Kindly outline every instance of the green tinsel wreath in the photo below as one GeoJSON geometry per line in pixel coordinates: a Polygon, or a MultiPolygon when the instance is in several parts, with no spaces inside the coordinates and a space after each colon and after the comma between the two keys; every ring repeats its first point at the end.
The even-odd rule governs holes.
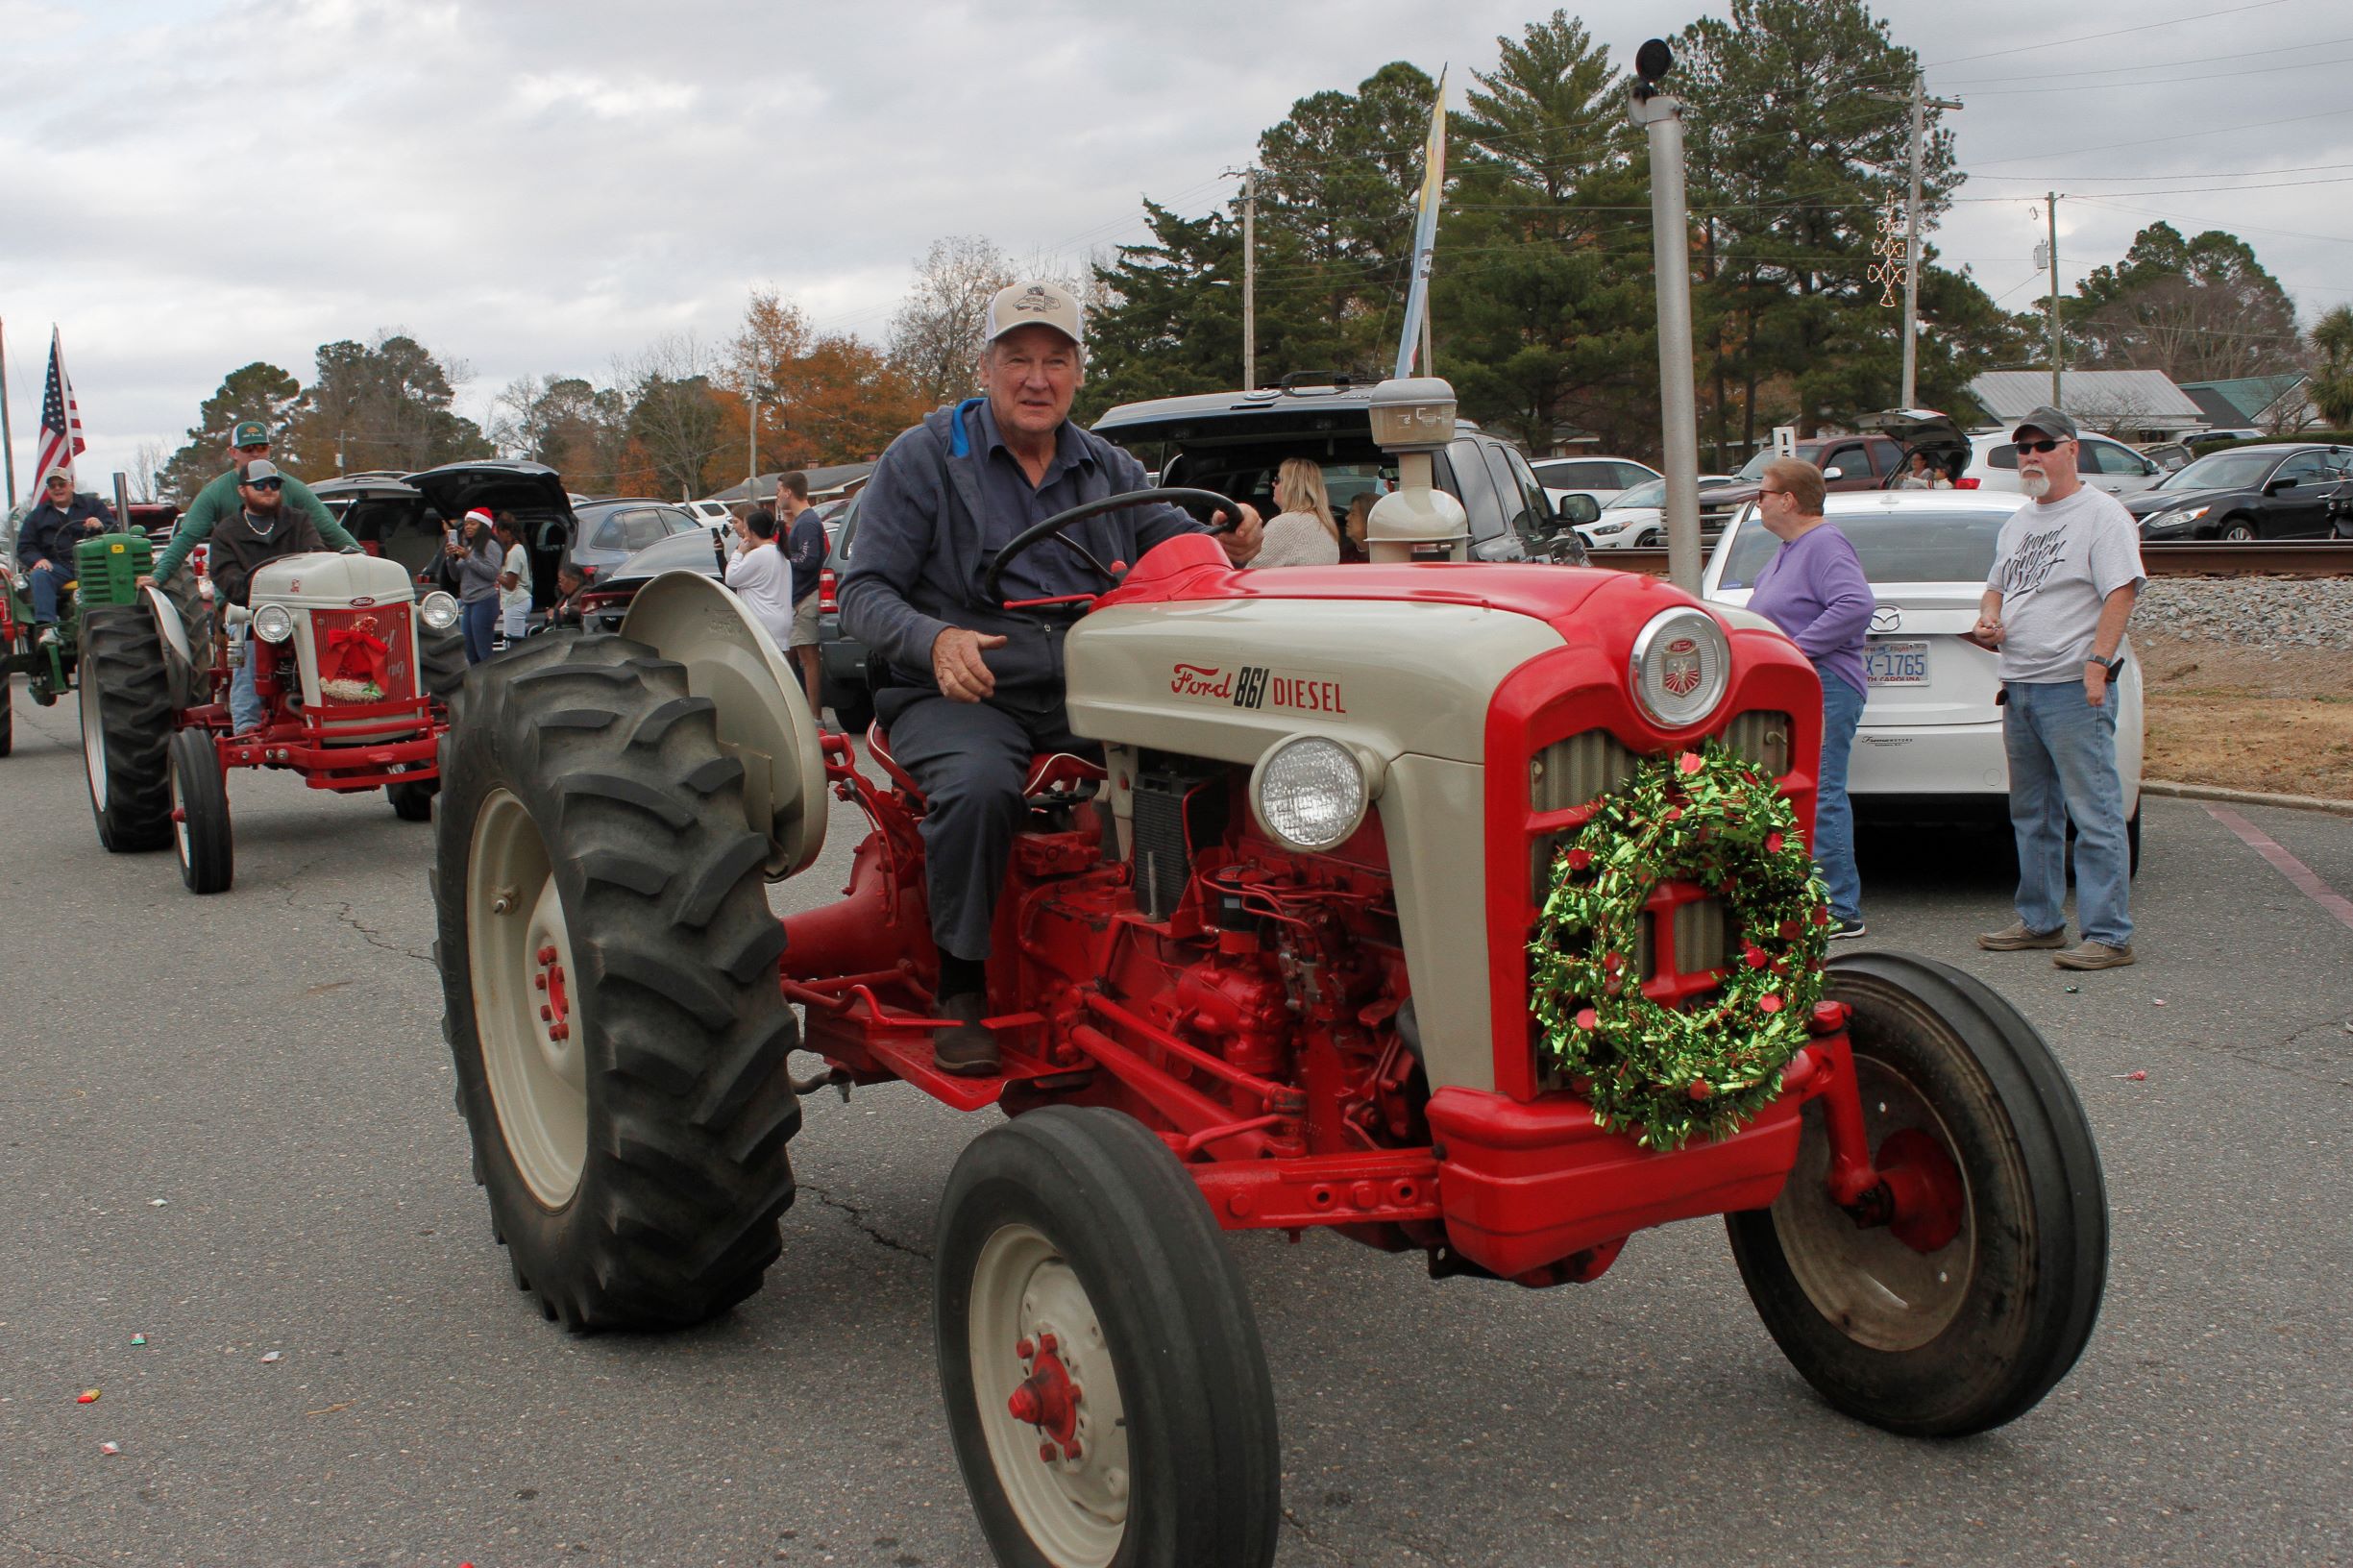
{"type": "Polygon", "coordinates": [[[1738,1129],[1779,1093],[1781,1069],[1808,1039],[1807,1021],[1823,989],[1822,966],[1830,917],[1793,809],[1760,772],[1712,740],[1699,749],[1646,760],[1623,787],[1603,797],[1579,836],[1558,853],[1532,954],[1532,1009],[1541,1027],[1543,1057],[1568,1075],[1605,1127],[1631,1130],[1643,1145],[1673,1149],[1696,1136],[1720,1137],[1738,1129]],[[1634,968],[1642,904],[1662,880],[1691,881],[1713,891],[1725,904],[1730,964],[1718,990],[1675,1010],[1644,996],[1634,968]]]}

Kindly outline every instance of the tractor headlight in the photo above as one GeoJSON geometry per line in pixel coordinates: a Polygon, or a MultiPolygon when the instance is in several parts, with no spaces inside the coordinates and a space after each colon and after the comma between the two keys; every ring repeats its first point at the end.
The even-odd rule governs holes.
{"type": "Polygon", "coordinates": [[[447,592],[436,590],[425,595],[419,604],[418,612],[419,618],[427,627],[436,630],[445,630],[455,625],[459,618],[458,602],[447,592]]]}
{"type": "Polygon", "coordinates": [[[1651,720],[1665,729],[1682,728],[1703,722],[1723,699],[1728,688],[1730,659],[1728,640],[1718,624],[1703,611],[1687,607],[1668,610],[1653,618],[1635,638],[1630,661],[1630,683],[1638,705],[1651,720]]]}
{"type": "Polygon", "coordinates": [[[1251,782],[1251,801],[1261,822],[1274,837],[1295,849],[1316,851],[1332,848],[1348,838],[1361,821],[1371,794],[1363,767],[1354,751],[1335,740],[1313,735],[1288,738],[1261,758],[1251,782]]]}
{"type": "Polygon", "coordinates": [[[282,605],[272,603],[263,605],[253,612],[251,625],[253,634],[264,641],[274,644],[283,643],[294,634],[295,623],[292,614],[282,605]]]}

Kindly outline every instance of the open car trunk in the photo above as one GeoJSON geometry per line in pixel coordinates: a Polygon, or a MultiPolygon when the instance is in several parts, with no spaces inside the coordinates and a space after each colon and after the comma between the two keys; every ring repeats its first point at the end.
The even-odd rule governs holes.
{"type": "Polygon", "coordinates": [[[539,463],[505,460],[451,463],[405,477],[404,482],[418,492],[444,524],[453,525],[478,506],[497,515],[511,512],[521,526],[531,567],[531,584],[535,605],[551,605],[558,597],[557,576],[577,534],[577,522],[558,472],[539,463]]]}

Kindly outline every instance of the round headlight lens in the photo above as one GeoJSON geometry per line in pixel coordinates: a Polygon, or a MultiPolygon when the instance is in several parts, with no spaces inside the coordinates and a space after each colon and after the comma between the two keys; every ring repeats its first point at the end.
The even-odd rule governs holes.
{"type": "Polygon", "coordinates": [[[1356,831],[1367,805],[1367,788],[1363,769],[1351,749],[1328,738],[1309,736],[1287,741],[1262,760],[1254,785],[1255,802],[1262,821],[1273,835],[1294,848],[1319,851],[1336,846],[1356,831]]]}
{"type": "Polygon", "coordinates": [[[1630,662],[1630,685],[1642,711],[1662,728],[1683,728],[1705,721],[1728,692],[1730,664],[1728,643],[1717,623],[1703,611],[1687,607],[1664,611],[1644,626],[1634,642],[1630,662]]]}
{"type": "Polygon", "coordinates": [[[263,605],[254,612],[251,625],[254,635],[272,644],[282,643],[292,636],[296,626],[292,615],[284,606],[273,603],[263,605]]]}
{"type": "Polygon", "coordinates": [[[455,625],[459,617],[458,602],[447,592],[436,590],[425,595],[419,605],[419,617],[427,627],[436,630],[445,630],[455,625]]]}

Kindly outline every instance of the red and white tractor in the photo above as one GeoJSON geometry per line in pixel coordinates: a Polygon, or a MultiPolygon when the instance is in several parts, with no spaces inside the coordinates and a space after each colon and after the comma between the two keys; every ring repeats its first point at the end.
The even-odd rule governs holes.
{"type": "Polygon", "coordinates": [[[235,868],[226,776],[235,768],[291,769],[311,788],[347,795],[382,788],[403,820],[430,821],[449,698],[462,683],[466,668],[454,600],[435,591],[419,600],[402,565],[363,554],[316,552],[282,557],[254,571],[248,607],[229,606],[195,641],[172,598],[151,586],[133,603],[86,613],[81,723],[91,809],[102,845],[118,852],[175,846],[184,883],[200,895],[229,890],[235,868]],[[241,661],[249,661],[266,715],[258,728],[233,733],[228,698],[241,661]]]}
{"type": "MultiPolygon", "coordinates": [[[[435,885],[449,1041],[495,1231],[546,1314],[575,1330],[684,1326],[748,1298],[778,1257],[801,1094],[900,1079],[959,1109],[1004,1113],[956,1162],[938,1219],[935,1346],[959,1461],[984,1531],[1004,1563],[1240,1566],[1270,1561],[1281,1509],[1274,1400],[1257,1328],[1221,1232],[1325,1227],[1451,1274],[1547,1286],[1597,1279],[1637,1230],[1721,1213],[1753,1303],[1795,1365],[1833,1406],[1900,1433],[1973,1433],[2024,1413],[2071,1368],[2090,1335],[2105,1280],[2107,1214],[2097,1155],[2073,1088],[2032,1026],[1982,984],[1938,962],[1870,952],[1820,966],[1819,891],[1803,865],[1821,728],[1817,677],[1778,631],[1634,574],[1443,562],[1252,572],[1197,535],[1151,551],[1066,633],[1068,714],[1102,758],[1039,757],[996,916],[988,984],[1002,1072],[951,1078],[933,1066],[937,961],[926,919],[922,794],[871,731],[868,763],[812,721],[793,674],[723,586],[680,573],[641,591],[620,634],[546,638],[478,672],[446,754],[435,885]],[[840,899],[778,919],[764,884],[807,870],[825,840],[829,793],[867,819],[840,899]],[[1598,852],[1626,880],[1589,944],[1561,919],[1598,852]],[[1660,1038],[1703,1041],[1713,1070],[1654,1084],[1630,1016],[1660,1038]],[[1611,852],[1666,820],[1686,836],[1642,864],[1611,852]],[[1728,855],[1745,813],[1777,813],[1771,846],[1728,855]],[[1776,875],[1803,894],[1792,919],[1759,901],[1776,875]]],[[[1378,554],[1428,556],[1447,519],[1427,507],[1378,554]]],[[[1048,537],[1086,507],[1024,533],[1005,559],[1048,537]]]]}

